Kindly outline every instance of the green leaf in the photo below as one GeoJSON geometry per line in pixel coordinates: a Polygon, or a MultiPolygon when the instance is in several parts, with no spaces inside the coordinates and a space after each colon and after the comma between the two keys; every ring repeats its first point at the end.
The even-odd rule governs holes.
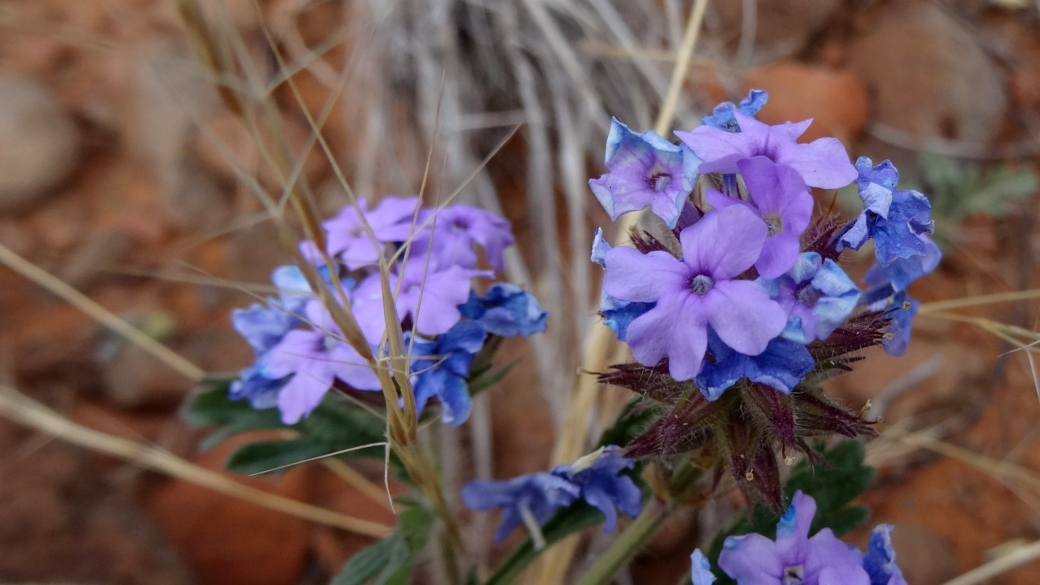
{"type": "Polygon", "coordinates": [[[363,585],[370,582],[374,585],[408,585],[416,560],[428,541],[434,522],[433,515],[423,507],[414,506],[405,510],[399,515],[397,530],[389,537],[362,550],[348,561],[339,575],[329,585],[363,585]]]}
{"type": "MultiPolygon", "coordinates": [[[[359,406],[338,401],[331,397],[325,400],[312,414],[293,427],[301,436],[328,447],[330,451],[337,451],[385,441],[385,422],[359,406]]],[[[385,453],[381,446],[349,453],[350,457],[366,457],[382,459],[385,453]]]]}
{"type": "Polygon", "coordinates": [[[474,396],[488,389],[503,379],[513,368],[520,360],[514,360],[514,361],[498,369],[487,369],[471,377],[467,382],[470,395],[474,396]]]}
{"type": "Polygon", "coordinates": [[[227,469],[240,474],[249,475],[263,473],[284,466],[302,462],[309,459],[331,453],[327,447],[304,440],[281,440],[279,441],[264,441],[249,443],[237,449],[228,459],[225,465],[227,469]]]}
{"type": "Polygon", "coordinates": [[[526,566],[545,550],[555,543],[569,535],[599,523],[603,521],[603,514],[599,511],[580,500],[574,504],[559,511],[542,526],[542,533],[546,542],[546,548],[539,550],[535,549],[533,540],[529,538],[515,549],[510,555],[498,568],[485,585],[505,585],[513,582],[526,566]]]}

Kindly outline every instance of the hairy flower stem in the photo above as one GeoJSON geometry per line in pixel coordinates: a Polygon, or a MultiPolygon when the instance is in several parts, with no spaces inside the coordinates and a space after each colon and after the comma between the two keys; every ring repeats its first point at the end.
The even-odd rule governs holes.
{"type": "Polygon", "coordinates": [[[605,585],[611,582],[619,569],[629,562],[656,532],[667,516],[675,508],[674,504],[668,504],[655,500],[647,506],[636,520],[615,540],[590,569],[580,580],[577,585],[605,585]]]}

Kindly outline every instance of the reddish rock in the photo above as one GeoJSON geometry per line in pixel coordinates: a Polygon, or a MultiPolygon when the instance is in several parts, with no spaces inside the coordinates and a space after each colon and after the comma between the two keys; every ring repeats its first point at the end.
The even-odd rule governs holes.
{"type": "Polygon", "coordinates": [[[764,89],[769,91],[769,101],[758,117],[762,121],[773,124],[813,118],[813,123],[802,137],[802,141],[810,141],[820,137],[833,136],[846,141],[850,140],[860,133],[868,121],[870,113],[870,101],[865,85],[859,77],[849,71],[815,67],[787,61],[754,70],[748,74],[743,83],[744,89],[764,89]]]}
{"type": "MultiPolygon", "coordinates": [[[[308,546],[308,523],[304,520],[265,508],[182,481],[172,481],[158,490],[147,499],[147,508],[159,527],[178,548],[204,585],[287,585],[297,583],[306,559],[308,546]]],[[[300,500],[306,499],[307,470],[299,467],[279,477],[247,478],[225,472],[228,477],[282,496],[300,500]]],[[[208,469],[219,470],[232,450],[257,436],[236,438],[193,458],[194,462],[208,469]]]]}
{"type": "Polygon", "coordinates": [[[944,9],[934,3],[916,3],[895,6],[869,25],[866,34],[849,46],[849,67],[867,83],[874,99],[874,120],[921,138],[942,138],[982,143],[992,140],[1003,125],[1007,103],[1004,82],[984,50],[979,46],[974,35],[944,9]]]}

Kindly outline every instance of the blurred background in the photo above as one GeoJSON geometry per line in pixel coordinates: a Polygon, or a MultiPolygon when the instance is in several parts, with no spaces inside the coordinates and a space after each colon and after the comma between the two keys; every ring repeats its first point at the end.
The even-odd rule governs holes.
{"type": "MultiPolygon", "coordinates": [[[[73,424],[152,445],[206,469],[220,470],[235,441],[209,449],[178,418],[178,407],[199,380],[184,368],[173,369],[26,277],[26,263],[54,275],[207,373],[232,372],[251,363],[251,349],[230,329],[229,310],[254,302],[248,291],[289,260],[256,193],[279,196],[290,175],[330,214],[347,202],[337,171],[364,197],[418,193],[425,176],[427,198],[458,197],[509,217],[519,242],[507,260],[507,278],[533,290],[552,315],[547,334],[506,346],[519,365],[478,403],[471,423],[442,440],[457,447],[444,463],[450,492],[472,477],[506,477],[547,467],[587,331],[594,326],[599,273],[588,261],[592,229],[610,224],[585,185],[602,171],[603,146],[611,114],[639,131],[651,128],[666,94],[693,2],[592,0],[0,0],[0,383],[45,404],[73,424]],[[256,113],[252,133],[242,111],[256,113]]],[[[690,129],[719,101],[742,99],[752,87],[771,93],[760,119],[773,123],[815,118],[806,137],[837,136],[854,154],[894,160],[905,182],[929,194],[945,259],[939,272],[913,287],[914,296],[930,302],[1034,288],[1038,271],[1037,173],[1040,156],[1040,3],[1029,0],[710,0],[676,110],[675,129],[690,129]]],[[[855,408],[869,400],[887,423],[867,451],[879,474],[865,500],[878,522],[894,523],[899,560],[910,584],[939,584],[1040,536],[1040,396],[1030,353],[1014,346],[1036,329],[1036,301],[962,309],[960,321],[921,314],[907,355],[896,360],[878,352],[832,389],[855,408]],[[993,321],[1016,327],[994,335],[993,321]]],[[[0,582],[272,585],[325,582],[369,539],[213,492],[0,418],[0,582]]],[[[243,480],[263,490],[389,525],[394,515],[322,465],[303,465],[276,477],[243,480]]],[[[688,555],[734,502],[724,495],[701,518],[675,517],[619,583],[674,583],[688,567],[688,555]]],[[[501,554],[485,537],[495,518],[477,518],[466,534],[478,556],[501,554]]],[[[987,581],[1026,585],[1040,584],[1040,561],[987,581]]],[[[836,198],[850,216],[858,204],[854,191],[836,198]]],[[[862,275],[870,258],[852,256],[849,270],[862,275]]],[[[625,397],[604,388],[607,405],[625,397]]],[[[379,466],[357,470],[379,478],[379,466]]]]}

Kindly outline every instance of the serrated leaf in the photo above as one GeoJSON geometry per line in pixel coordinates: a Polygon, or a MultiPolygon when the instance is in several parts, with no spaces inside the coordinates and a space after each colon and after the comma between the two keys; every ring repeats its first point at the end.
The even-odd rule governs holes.
{"type": "Polygon", "coordinates": [[[271,471],[284,466],[299,463],[312,458],[330,454],[327,447],[304,440],[282,440],[280,441],[262,441],[246,444],[234,451],[225,463],[225,467],[229,470],[244,475],[251,475],[271,471]]]}

